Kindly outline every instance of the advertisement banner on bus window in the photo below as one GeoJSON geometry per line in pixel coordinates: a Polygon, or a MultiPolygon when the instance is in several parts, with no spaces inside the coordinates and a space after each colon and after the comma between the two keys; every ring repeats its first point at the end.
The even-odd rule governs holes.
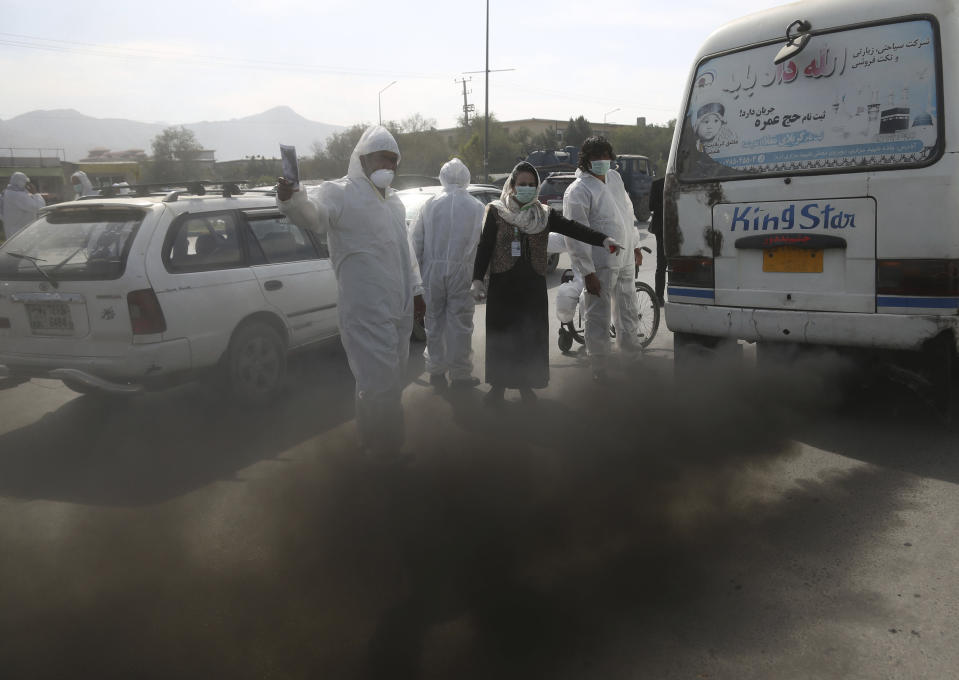
{"type": "Polygon", "coordinates": [[[936,154],[939,137],[935,40],[931,22],[919,20],[840,31],[812,37],[804,49],[791,59],[777,66],[772,62],[781,44],[736,52],[705,61],[696,72],[680,146],[679,170],[685,178],[703,178],[756,173],[813,172],[827,169],[920,164],[936,154]]]}

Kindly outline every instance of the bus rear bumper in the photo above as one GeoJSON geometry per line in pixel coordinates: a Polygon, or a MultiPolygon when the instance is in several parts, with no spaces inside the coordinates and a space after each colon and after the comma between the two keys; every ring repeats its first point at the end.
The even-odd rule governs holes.
{"type": "Polygon", "coordinates": [[[919,350],[925,342],[948,330],[955,330],[959,324],[959,317],[952,315],[911,315],[757,309],[668,302],[665,307],[667,327],[673,332],[694,334],[757,342],[780,342],[900,350],[919,350]]]}

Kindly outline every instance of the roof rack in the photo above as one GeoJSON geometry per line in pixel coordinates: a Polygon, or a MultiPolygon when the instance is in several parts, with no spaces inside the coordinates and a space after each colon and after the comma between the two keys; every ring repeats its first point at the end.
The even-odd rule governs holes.
{"type": "Polygon", "coordinates": [[[252,186],[252,181],[240,179],[238,180],[193,180],[139,183],[121,187],[104,187],[100,189],[100,198],[107,198],[125,195],[118,192],[122,189],[130,189],[136,197],[145,197],[158,194],[158,190],[167,189],[174,186],[178,188],[165,192],[159,191],[161,195],[165,193],[164,202],[175,202],[180,195],[191,195],[202,196],[208,194],[207,187],[220,187],[221,196],[228,198],[232,196],[244,193],[240,185],[252,186]]]}

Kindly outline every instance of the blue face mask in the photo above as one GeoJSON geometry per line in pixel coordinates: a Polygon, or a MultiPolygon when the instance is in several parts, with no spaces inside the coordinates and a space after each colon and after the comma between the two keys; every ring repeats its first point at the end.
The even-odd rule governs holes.
{"type": "Polygon", "coordinates": [[[596,175],[605,176],[611,168],[611,160],[595,160],[590,163],[591,172],[596,175]]]}
{"type": "Polygon", "coordinates": [[[520,204],[524,205],[532,201],[535,196],[538,188],[534,186],[515,186],[517,200],[520,204]]]}

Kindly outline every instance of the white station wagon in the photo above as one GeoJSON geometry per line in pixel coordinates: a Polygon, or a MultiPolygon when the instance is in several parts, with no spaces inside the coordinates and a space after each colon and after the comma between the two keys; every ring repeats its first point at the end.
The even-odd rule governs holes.
{"type": "Polygon", "coordinates": [[[134,394],[208,375],[221,376],[239,399],[254,403],[271,397],[283,382],[288,351],[337,335],[337,286],[325,244],[281,215],[272,197],[260,194],[196,196],[174,191],[165,196],[83,200],[50,206],[33,222],[0,247],[0,385],[20,382],[33,377],[54,378],[80,393],[134,394]]]}

